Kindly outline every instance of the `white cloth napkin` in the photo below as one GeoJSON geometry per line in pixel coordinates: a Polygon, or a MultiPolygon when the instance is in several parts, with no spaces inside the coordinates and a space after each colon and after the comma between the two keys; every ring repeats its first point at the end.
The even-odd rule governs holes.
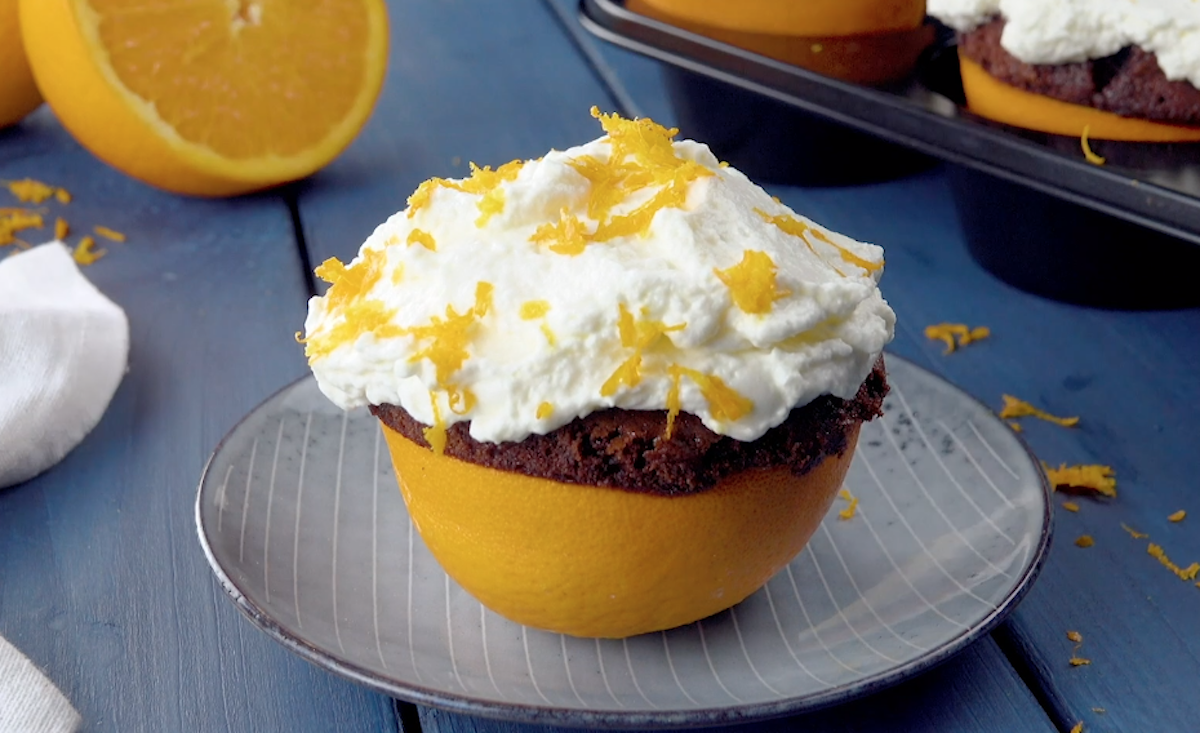
{"type": "MultiPolygon", "coordinates": [[[[129,326],[124,312],[91,284],[78,269],[68,249],[59,241],[0,259],[0,489],[26,481],[56,464],[92,430],[102,417],[126,370],[129,350],[129,326]]],[[[78,729],[81,720],[67,699],[27,658],[0,636],[0,733],[69,733],[78,729]]]]}
{"type": "Polygon", "coordinates": [[[64,695],[24,656],[0,636],[0,733],[72,733],[80,728],[81,718],[64,695]]]}
{"type": "Polygon", "coordinates": [[[95,288],[80,272],[67,248],[61,242],[52,242],[0,260],[0,488],[23,482],[56,464],[85,437],[100,420],[126,370],[129,347],[129,326],[124,312],[95,288]]]}

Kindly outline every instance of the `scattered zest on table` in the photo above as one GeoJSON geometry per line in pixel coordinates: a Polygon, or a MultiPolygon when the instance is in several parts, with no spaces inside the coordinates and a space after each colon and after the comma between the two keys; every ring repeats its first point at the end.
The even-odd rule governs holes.
{"type": "Polygon", "coordinates": [[[1083,721],[1078,721],[1073,727],[1069,733],[1083,733],[1083,721]]]}
{"type": "Polygon", "coordinates": [[[970,328],[964,324],[943,323],[926,326],[924,333],[927,338],[933,340],[942,340],[946,345],[945,355],[953,352],[959,347],[965,346],[975,341],[981,340],[990,336],[990,329],[985,326],[970,328]]]}
{"type": "Polygon", "coordinates": [[[73,259],[79,264],[83,266],[91,265],[106,254],[107,250],[104,249],[94,250],[95,240],[92,236],[83,236],[73,251],[73,259]]]}
{"type": "Polygon", "coordinates": [[[1121,523],[1121,527],[1135,539],[1142,539],[1150,537],[1147,533],[1140,532],[1136,530],[1124,523],[1121,523]]]}
{"type": "Polygon", "coordinates": [[[1043,467],[1054,490],[1066,493],[1088,495],[1097,494],[1110,498],[1117,497],[1115,471],[1109,466],[1092,464],[1068,466],[1062,463],[1057,469],[1043,463],[1043,467]]]}
{"type": "Polygon", "coordinates": [[[1023,429],[1021,425],[1017,422],[1013,420],[1009,420],[1007,423],[1011,429],[1015,432],[1020,433],[1023,429]]]}
{"type": "Polygon", "coordinates": [[[72,195],[65,189],[55,187],[36,180],[26,178],[18,181],[5,181],[4,183],[10,192],[21,202],[39,204],[54,196],[61,203],[70,203],[72,195]]]}
{"type": "Polygon", "coordinates": [[[1081,548],[1088,548],[1094,546],[1094,539],[1089,535],[1084,534],[1077,538],[1074,543],[1077,546],[1081,548]]]}
{"type": "Polygon", "coordinates": [[[1159,560],[1159,562],[1170,570],[1182,580],[1187,581],[1195,580],[1200,571],[1200,563],[1194,562],[1186,568],[1181,568],[1167,557],[1161,546],[1154,543],[1150,543],[1147,548],[1149,554],[1159,560]]]}
{"type": "Polygon", "coordinates": [[[1071,630],[1066,632],[1067,638],[1071,641],[1078,644],[1083,642],[1083,638],[1079,631],[1076,631],[1071,630]]]}
{"type": "Polygon", "coordinates": [[[1076,502],[1068,501],[1064,501],[1061,506],[1068,511],[1073,512],[1077,512],[1080,510],[1080,506],[1076,502]]]}
{"type": "Polygon", "coordinates": [[[1185,519],[1186,515],[1186,511],[1182,509],[1176,512],[1175,512],[1168,516],[1168,521],[1175,523],[1181,522],[1185,519]]]}
{"type": "Polygon", "coordinates": [[[1079,417],[1058,417],[1050,414],[1024,401],[1005,393],[1002,397],[1004,403],[999,415],[1003,419],[1009,419],[1025,417],[1033,417],[1065,427],[1075,427],[1079,421],[1079,417]]]}
{"type": "Polygon", "coordinates": [[[1090,659],[1083,658],[1076,656],[1072,656],[1069,660],[1070,666],[1076,667],[1090,665],[1091,663],[1090,659]]]}
{"type": "Polygon", "coordinates": [[[126,242],[126,236],[122,233],[103,226],[94,226],[93,229],[96,235],[100,236],[115,242],[126,242]]]}
{"type": "MultiPolygon", "coordinates": [[[[17,237],[15,233],[29,229],[40,229],[46,226],[45,209],[9,208],[0,207],[0,246],[13,245],[21,249],[28,249],[32,244],[17,237]]],[[[0,181],[10,194],[23,203],[41,204],[51,198],[64,205],[72,202],[72,196],[67,189],[29,178],[15,181],[0,181]]],[[[72,250],[73,259],[81,266],[91,265],[104,256],[108,250],[95,248],[95,236],[83,236],[72,250]]],[[[124,234],[108,227],[97,225],[92,228],[96,235],[115,242],[125,242],[127,238],[124,234]]],[[[71,231],[71,227],[63,217],[54,217],[53,238],[64,242],[71,231]]]]}
{"type": "Polygon", "coordinates": [[[839,519],[845,521],[852,519],[856,513],[858,502],[858,498],[854,496],[846,489],[842,488],[838,495],[840,499],[848,502],[848,505],[838,513],[839,519]]]}
{"type": "Polygon", "coordinates": [[[1103,157],[1098,155],[1090,148],[1089,139],[1090,125],[1085,125],[1082,132],[1080,140],[1081,144],[1081,148],[1085,158],[1088,162],[1097,165],[1104,165],[1107,160],[1103,157]]]}

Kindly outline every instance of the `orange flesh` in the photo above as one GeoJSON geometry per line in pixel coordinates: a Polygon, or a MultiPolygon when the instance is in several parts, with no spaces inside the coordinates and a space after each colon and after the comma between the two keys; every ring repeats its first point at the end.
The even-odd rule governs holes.
{"type": "Polygon", "coordinates": [[[323,1],[306,3],[305,13],[311,17],[311,30],[300,31],[291,19],[290,3],[277,0],[227,2],[222,0],[152,4],[122,0],[79,0],[79,7],[97,16],[97,33],[117,77],[135,95],[154,102],[157,113],[185,140],[207,147],[228,158],[250,158],[273,154],[287,157],[321,142],[354,105],[360,92],[358,84],[342,82],[367,77],[365,56],[346,52],[347,48],[362,47],[370,33],[364,4],[323,1]],[[295,122],[286,126],[274,122],[280,115],[295,122]],[[308,61],[278,56],[293,56],[300,51],[308,61]],[[302,114],[281,114],[285,109],[302,110],[302,114]],[[293,37],[302,32],[303,44],[293,37]]]}
{"type": "Polygon", "coordinates": [[[1149,142],[1200,141],[1200,127],[1183,126],[1125,117],[1085,106],[1073,104],[1025,91],[1004,83],[989,74],[977,63],[960,55],[960,67],[968,109],[975,114],[1018,127],[1073,137],[1081,137],[1087,127],[1089,139],[1098,139],[1149,142]]]}
{"type": "Polygon", "coordinates": [[[485,467],[434,453],[384,426],[383,430],[409,512],[424,541],[447,573],[488,608],[516,622],[569,635],[617,638],[683,625],[729,608],[750,595],[801,551],[830,507],[849,466],[858,435],[856,427],[849,436],[849,447],[839,456],[826,456],[817,466],[799,478],[785,468],[749,471],[727,479],[712,489],[692,495],[671,497],[566,483],[485,467]]]}
{"type": "Polygon", "coordinates": [[[694,22],[729,30],[809,36],[831,36],[863,34],[913,29],[921,25],[925,15],[925,0],[740,0],[736,3],[725,0],[640,0],[628,4],[640,13],[639,6],[694,22]]]}

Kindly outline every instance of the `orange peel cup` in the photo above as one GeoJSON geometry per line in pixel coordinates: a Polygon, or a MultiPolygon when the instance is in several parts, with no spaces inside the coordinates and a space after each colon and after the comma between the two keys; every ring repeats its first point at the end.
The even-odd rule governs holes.
{"type": "Polygon", "coordinates": [[[931,26],[923,25],[926,0],[748,0],[744,2],[723,2],[687,0],[629,0],[627,7],[631,10],[692,32],[832,77],[861,84],[882,84],[900,79],[910,73],[922,51],[933,42],[934,32],[931,26]]]}
{"type": "Polygon", "coordinates": [[[978,115],[1013,126],[1077,138],[1086,130],[1091,139],[1149,142],[1200,141],[1200,127],[1177,125],[1127,117],[1029,92],[1010,85],[992,76],[978,63],[960,54],[959,63],[968,110],[978,115]]]}
{"type": "Polygon", "coordinates": [[[827,455],[809,471],[797,477],[788,468],[754,469],[735,474],[705,492],[672,497],[605,487],[571,484],[482,466],[435,453],[382,425],[409,514],[426,544],[446,572],[484,605],[514,622],[575,636],[618,638],[680,626],[725,610],[747,598],[800,552],[826,515],[850,465],[860,429],[857,425],[848,431],[847,447],[839,455],[827,455]]]}

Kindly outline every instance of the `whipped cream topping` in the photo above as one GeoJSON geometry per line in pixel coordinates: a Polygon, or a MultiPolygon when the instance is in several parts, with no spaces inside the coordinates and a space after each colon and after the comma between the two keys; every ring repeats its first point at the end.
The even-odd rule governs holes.
{"type": "Polygon", "coordinates": [[[998,15],[1007,20],[1001,39],[1003,48],[1023,62],[1031,64],[1057,64],[1078,62],[1108,56],[1127,46],[1135,45],[1156,54],[1160,68],[1169,80],[1186,80],[1200,89],[1200,3],[1187,0],[928,0],[928,13],[960,31],[968,31],[998,15]]]}
{"type": "Polygon", "coordinates": [[[785,420],[790,410],[826,393],[852,399],[893,332],[894,315],[877,288],[883,264],[881,248],[851,240],[797,215],[694,141],[671,141],[674,133],[650,122],[600,116],[608,135],[579,147],[549,153],[539,160],[474,171],[471,179],[426,181],[409,200],[409,206],[377,228],[348,267],[330,259],[316,273],[333,284],[325,296],[311,298],[305,329],[306,354],[322,392],[343,408],[390,402],[433,428],[425,433],[437,450],[446,425],[469,419],[473,439],[500,443],[546,432],[605,407],[696,414],[712,431],[749,442],[785,420]]]}

